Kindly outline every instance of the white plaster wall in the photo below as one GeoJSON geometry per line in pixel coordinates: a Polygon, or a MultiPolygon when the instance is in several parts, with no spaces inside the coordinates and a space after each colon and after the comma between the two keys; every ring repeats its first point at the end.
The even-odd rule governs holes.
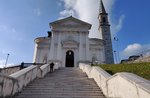
{"type": "Polygon", "coordinates": [[[82,41],[85,46],[86,43],[86,35],[89,33],[85,32],[82,32],[83,36],[83,41],[82,41]]]}
{"type": "Polygon", "coordinates": [[[92,78],[91,73],[92,67],[89,65],[85,65],[85,71],[88,77],[88,78],[92,78]]]}
{"type": "MultiPolygon", "coordinates": [[[[77,66],[78,66],[78,62],[79,62],[83,61],[81,62],[87,61],[87,59],[90,61],[92,61],[92,58],[94,54],[96,58],[96,61],[97,59],[98,63],[102,63],[100,62],[103,61],[104,58],[103,57],[102,49],[90,47],[88,55],[90,56],[87,58],[86,55],[87,54],[86,51],[87,51],[86,48],[86,38],[88,33],[84,32],[69,32],[65,31],[67,32],[54,32],[54,37],[53,35],[54,43],[53,42],[54,46],[53,57],[51,60],[58,60],[58,55],[62,63],[62,66],[65,67],[66,50],[70,50],[74,51],[74,61],[75,61],[74,65],[77,66]],[[75,36],[74,38],[73,36],[73,40],[77,41],[79,44],[79,46],[76,48],[69,47],[67,48],[63,48],[62,45],[62,41],[66,40],[70,40],[68,39],[67,38],[71,35],[72,36],[76,35],[75,36]],[[61,53],[58,54],[58,35],[56,34],[61,33],[62,33],[61,36],[61,40],[60,38],[61,44],[61,53]],[[80,47],[80,43],[82,47],[82,49],[79,49],[80,47]],[[72,33],[74,34],[66,35],[70,33],[72,33]],[[79,39],[81,39],[81,43],[80,41],[79,39]],[[81,51],[81,52],[78,51],[82,50],[81,51]],[[68,37],[66,37],[67,35],[68,37]],[[80,59],[81,57],[81,61],[80,59]]],[[[47,58],[48,58],[50,54],[49,55],[51,47],[50,43],[48,42],[49,40],[47,42],[43,41],[43,43],[38,44],[37,51],[35,48],[36,52],[36,57],[34,61],[36,61],[38,63],[43,63],[43,58],[44,60],[45,55],[47,55],[47,58]],[[45,47],[45,43],[48,43],[49,43],[49,46],[46,46],[45,47]]],[[[47,61],[50,60],[48,59],[47,59],[47,61]]],[[[89,44],[88,42],[87,44],[89,44]]]]}
{"type": "Polygon", "coordinates": [[[49,52],[48,48],[44,48],[44,46],[42,49],[42,47],[38,49],[38,53],[37,60],[34,62],[39,63],[45,63],[44,59],[46,55],[47,59],[48,59],[48,52],[49,52]]]}
{"type": "Polygon", "coordinates": [[[74,56],[75,60],[75,66],[78,67],[79,63],[78,65],[79,61],[78,63],[79,59],[79,49],[75,49],[75,58],[74,56]]]}
{"type": "Polygon", "coordinates": [[[45,60],[45,55],[48,61],[48,52],[49,52],[48,48],[43,48],[42,50],[41,48],[40,57],[41,58],[39,62],[42,63],[48,63],[46,62],[45,62],[44,58],[45,60]]]}
{"type": "Polygon", "coordinates": [[[78,26],[73,26],[71,23],[71,25],[67,27],[62,27],[64,26],[57,24],[59,25],[55,26],[57,25],[53,26],[52,30],[57,31],[67,32],[65,31],[70,32],[80,32],[78,31],[83,32],[85,32],[89,30],[89,27],[83,26],[85,25],[80,25],[80,27],[78,26]]]}
{"type": "Polygon", "coordinates": [[[86,61],[86,48],[84,43],[83,47],[83,51],[81,55],[83,55],[83,59],[82,57],[83,61],[86,61]]]}
{"type": "Polygon", "coordinates": [[[138,76],[134,74],[130,73],[119,73],[114,75],[109,79],[107,80],[108,88],[108,95],[109,97],[113,97],[113,98],[117,96],[117,97],[124,98],[149,98],[150,96],[150,81],[149,81],[138,76]]]}
{"type": "Polygon", "coordinates": [[[8,68],[10,67],[6,68],[3,68],[1,71],[2,74],[9,75],[16,72],[20,70],[20,66],[14,66],[16,67],[12,67],[8,68]]]}
{"type": "MultiPolygon", "coordinates": [[[[86,60],[86,52],[85,54],[86,51],[84,45],[83,47],[84,44],[80,43],[79,40],[81,34],[80,34],[81,32],[83,36],[83,32],[73,31],[74,32],[68,31],[64,32],[66,31],[62,32],[59,33],[62,33],[61,40],[61,42],[67,40],[72,40],[76,41],[80,44],[82,44],[82,46],[83,48],[81,53],[83,54],[81,54],[80,55],[82,55],[82,58],[85,62],[86,60]]],[[[60,56],[62,56],[62,61],[63,63],[62,62],[63,65],[61,66],[65,67],[66,55],[66,53],[68,50],[72,50],[74,53],[74,63],[75,67],[78,66],[79,58],[79,50],[78,48],[80,47],[74,48],[70,48],[72,47],[68,48],[70,47],[66,48],[62,48],[62,55],[60,53],[60,56]]],[[[82,38],[82,42],[83,40],[85,43],[86,38],[85,40],[86,37],[82,36],[81,40],[82,38]]],[[[85,33],[84,35],[86,35],[85,33]]]]}
{"type": "Polygon", "coordinates": [[[86,64],[82,63],[79,63],[79,68],[84,72],[85,72],[85,68],[86,64]]]}
{"type": "MultiPolygon", "coordinates": [[[[7,75],[0,74],[0,98],[4,98],[6,97],[11,98],[14,94],[19,93],[22,89],[24,87],[36,78],[39,77],[44,77],[50,70],[50,65],[48,64],[44,64],[46,65],[42,65],[40,68],[38,65],[32,65],[24,69],[10,75],[11,76],[5,76],[7,75]]],[[[60,67],[58,66],[57,66],[58,68],[57,69],[60,67]]]]}
{"type": "Polygon", "coordinates": [[[40,64],[43,60],[43,55],[44,57],[43,50],[42,48],[39,48],[39,55],[38,59],[39,57],[38,61],[40,64]]]}
{"type": "Polygon", "coordinates": [[[31,81],[36,78],[36,73],[32,70],[35,70],[37,73],[37,67],[33,65],[31,66],[30,66],[24,69],[10,75],[12,77],[18,80],[19,82],[19,91],[21,91],[24,86],[25,86],[31,81]],[[34,72],[34,73],[33,74],[33,72],[34,72]],[[34,76],[34,77],[33,78],[33,76],[34,76]]]}
{"type": "Polygon", "coordinates": [[[54,39],[54,44],[58,42],[58,32],[56,31],[57,32],[53,31],[53,39],[54,37],[53,41],[54,39]]]}
{"type": "Polygon", "coordinates": [[[0,98],[5,97],[11,98],[9,97],[13,95],[16,93],[21,91],[24,86],[25,86],[31,81],[36,78],[35,71],[37,72],[37,70],[35,66],[31,66],[29,67],[28,67],[24,69],[10,75],[11,76],[5,76],[7,75],[0,74],[0,84],[1,82],[0,87],[1,89],[0,90],[1,94],[0,92],[0,98]]]}
{"type": "Polygon", "coordinates": [[[99,67],[89,67],[91,66],[83,63],[80,63],[79,66],[80,69],[87,74],[89,78],[93,78],[98,85],[101,89],[105,96],[109,98],[150,98],[150,81],[140,77],[134,74],[130,73],[118,73],[112,76],[110,75],[105,71],[99,67]]]}
{"type": "Polygon", "coordinates": [[[37,61],[38,51],[37,47],[38,47],[37,43],[35,43],[34,52],[33,62],[36,62],[37,61]]]}
{"type": "Polygon", "coordinates": [[[54,44],[54,52],[53,50],[54,54],[54,58],[52,59],[57,60],[57,44],[54,44]]]}
{"type": "Polygon", "coordinates": [[[103,52],[103,46],[97,45],[97,47],[94,47],[90,46],[90,54],[89,52],[90,57],[90,61],[92,61],[92,58],[95,57],[95,61],[96,60],[98,64],[102,64],[104,61],[104,55],[103,57],[104,53],[103,54],[104,50],[103,52]]]}
{"type": "Polygon", "coordinates": [[[62,51],[62,67],[65,67],[66,53],[65,49],[64,48],[62,51]]]}
{"type": "Polygon", "coordinates": [[[41,77],[44,77],[50,70],[50,65],[48,64],[46,64],[40,67],[41,71],[41,77]]]}
{"type": "Polygon", "coordinates": [[[62,41],[64,41],[68,39],[71,39],[78,42],[79,40],[79,32],[77,31],[61,31],[58,33],[62,33],[61,40],[62,41]]]}
{"type": "Polygon", "coordinates": [[[38,64],[40,62],[40,58],[41,48],[40,50],[37,46],[36,58],[33,62],[37,62],[38,64]]]}
{"type": "Polygon", "coordinates": [[[34,57],[33,62],[39,63],[43,63],[43,59],[45,58],[45,55],[48,60],[49,55],[50,44],[49,46],[50,42],[51,39],[50,38],[42,37],[40,38],[35,39],[35,46],[34,57]]]}
{"type": "MultiPolygon", "coordinates": [[[[96,49],[98,48],[94,48],[91,46],[90,45],[90,38],[88,38],[89,32],[91,26],[81,22],[82,23],[72,20],[64,20],[63,22],[61,21],[57,23],[51,24],[51,29],[53,34],[51,43],[49,42],[50,51],[49,49],[48,51],[49,52],[44,52],[48,50],[42,50],[39,48],[34,50],[37,51],[36,58],[38,62],[42,62],[42,59],[45,54],[46,53],[48,54],[49,58],[48,60],[61,60],[63,68],[64,67],[65,67],[66,56],[66,52],[67,50],[71,50],[74,51],[74,65],[77,66],[79,62],[88,62],[92,61],[93,51],[98,61],[100,62],[101,59],[104,59],[100,57],[100,53],[98,52],[101,51],[96,49]],[[67,47],[64,48],[62,45],[63,42],[66,41],[70,41],[68,40],[76,41],[77,44],[80,44],[75,47],[71,45],[67,47]],[[58,44],[60,47],[59,41],[60,40],[61,45],[61,49],[59,48],[58,50],[58,44]],[[61,34],[61,38],[59,38],[59,34],[61,34]],[[53,45],[54,43],[54,47],[53,49],[53,45]],[[60,52],[59,50],[61,50],[61,54],[60,52]],[[90,50],[91,47],[92,47],[92,49],[90,50]],[[67,22],[70,21],[69,23],[67,22]]],[[[94,47],[101,47],[101,46],[97,45],[99,44],[95,42],[97,41],[94,41],[95,45],[94,47]]]]}
{"type": "Polygon", "coordinates": [[[11,95],[11,93],[13,89],[13,80],[11,78],[7,77],[8,78],[4,77],[3,79],[1,77],[1,81],[2,79],[3,81],[4,85],[3,83],[3,88],[1,88],[1,96],[8,96],[10,93],[11,95]]]}
{"type": "Polygon", "coordinates": [[[91,74],[90,74],[92,78],[96,81],[97,85],[100,87],[104,94],[105,95],[107,95],[107,86],[106,81],[111,75],[106,72],[102,69],[98,67],[92,67],[91,74]]]}

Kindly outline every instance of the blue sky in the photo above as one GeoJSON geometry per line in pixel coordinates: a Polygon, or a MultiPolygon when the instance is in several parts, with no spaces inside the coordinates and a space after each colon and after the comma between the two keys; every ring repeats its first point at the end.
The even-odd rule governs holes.
{"type": "MultiPolygon", "coordinates": [[[[92,29],[90,33],[90,37],[100,37],[99,33],[97,30],[98,23],[97,16],[98,12],[99,0],[0,0],[0,35],[1,33],[0,40],[0,66],[3,67],[5,63],[7,54],[10,54],[8,61],[8,65],[15,64],[20,64],[22,61],[27,62],[32,62],[34,51],[34,38],[42,36],[47,36],[47,31],[51,30],[49,29],[49,23],[54,21],[58,19],[66,17],[72,14],[75,17],[90,23],[92,24],[92,29]]],[[[122,58],[126,58],[130,55],[136,54],[141,51],[143,51],[150,48],[150,43],[149,45],[150,39],[149,40],[150,32],[150,12],[149,14],[150,5],[149,7],[150,1],[148,0],[143,0],[145,1],[139,0],[103,0],[104,4],[109,15],[109,21],[110,19],[112,37],[116,36],[119,38],[118,45],[119,55],[120,59],[122,58]]],[[[113,47],[116,51],[117,42],[113,41],[113,47]]]]}

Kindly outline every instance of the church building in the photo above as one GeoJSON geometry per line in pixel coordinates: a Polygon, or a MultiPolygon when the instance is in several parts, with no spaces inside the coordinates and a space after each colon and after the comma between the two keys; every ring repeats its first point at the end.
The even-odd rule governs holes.
{"type": "Polygon", "coordinates": [[[100,11],[98,17],[99,24],[99,28],[97,28],[102,35],[102,39],[94,38],[89,38],[89,30],[91,29],[92,25],[83,21],[78,19],[71,16],[63,19],[52,22],[49,25],[51,29],[52,30],[48,32],[48,37],[39,37],[35,39],[35,46],[34,57],[33,62],[40,63],[49,63],[53,62],[58,65],[62,67],[78,67],[79,62],[90,63],[96,63],[100,64],[105,63],[109,64],[114,63],[112,46],[110,29],[110,25],[108,19],[108,14],[107,14],[103,4],[102,0],[101,0],[100,5],[100,11]]]}

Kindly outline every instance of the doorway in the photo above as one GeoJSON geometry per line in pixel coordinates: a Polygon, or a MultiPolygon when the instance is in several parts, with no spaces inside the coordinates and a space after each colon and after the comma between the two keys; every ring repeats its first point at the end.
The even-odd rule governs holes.
{"type": "Polygon", "coordinates": [[[66,53],[66,67],[74,67],[74,52],[72,50],[68,50],[66,53]]]}

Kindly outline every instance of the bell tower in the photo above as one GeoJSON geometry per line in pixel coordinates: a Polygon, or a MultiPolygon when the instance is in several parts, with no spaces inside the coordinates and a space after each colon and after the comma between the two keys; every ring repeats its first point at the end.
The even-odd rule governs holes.
{"type": "Polygon", "coordinates": [[[113,54],[112,43],[111,38],[110,25],[108,19],[108,13],[106,11],[102,0],[100,0],[100,6],[98,18],[99,20],[99,28],[98,29],[102,36],[102,38],[104,42],[104,46],[105,58],[105,62],[103,63],[109,64],[113,64],[114,62],[113,54]]]}

